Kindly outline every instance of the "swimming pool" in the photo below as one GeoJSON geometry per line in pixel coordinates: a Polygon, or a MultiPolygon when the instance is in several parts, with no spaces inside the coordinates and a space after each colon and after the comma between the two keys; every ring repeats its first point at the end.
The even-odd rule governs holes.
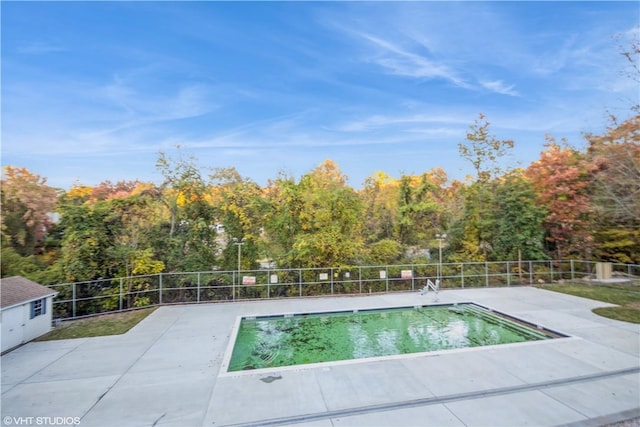
{"type": "Polygon", "coordinates": [[[239,324],[227,370],[231,372],[354,359],[358,359],[511,343],[544,340],[560,336],[553,332],[491,310],[473,303],[424,306],[269,316],[243,317],[239,324]]]}

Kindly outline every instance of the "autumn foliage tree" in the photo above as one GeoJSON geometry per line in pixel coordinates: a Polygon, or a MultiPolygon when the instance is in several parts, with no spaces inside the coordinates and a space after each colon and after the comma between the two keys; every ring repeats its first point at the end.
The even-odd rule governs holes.
{"type": "Polygon", "coordinates": [[[548,213],[544,222],[549,251],[558,259],[574,256],[590,258],[593,247],[593,238],[590,233],[589,226],[593,211],[589,195],[592,177],[593,167],[587,160],[584,154],[566,144],[562,145],[556,142],[554,138],[548,137],[545,151],[541,153],[540,159],[531,164],[526,171],[526,175],[532,183],[536,191],[539,205],[546,208],[548,213]]]}
{"type": "Polygon", "coordinates": [[[591,228],[595,239],[596,252],[599,258],[620,262],[640,262],[640,114],[618,124],[614,120],[612,125],[604,135],[587,135],[588,145],[587,156],[593,167],[593,173],[591,199],[594,215],[591,228]]]}
{"type": "Polygon", "coordinates": [[[593,191],[594,200],[600,216],[613,223],[629,226],[640,226],[640,114],[627,120],[620,124],[615,123],[608,129],[607,133],[601,136],[593,135],[586,135],[589,144],[587,154],[594,167],[593,191]]]}
{"type": "Polygon", "coordinates": [[[45,237],[52,226],[51,215],[55,209],[57,194],[55,189],[46,185],[46,179],[23,168],[10,166],[5,166],[3,170],[5,177],[1,182],[2,231],[7,237],[8,243],[20,256],[29,256],[40,252],[45,237]]]}

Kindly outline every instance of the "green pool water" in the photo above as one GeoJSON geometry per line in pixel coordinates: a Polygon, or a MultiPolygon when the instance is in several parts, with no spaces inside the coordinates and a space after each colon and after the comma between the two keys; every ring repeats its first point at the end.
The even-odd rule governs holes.
{"type": "Polygon", "coordinates": [[[343,312],[248,318],[243,318],[240,324],[228,369],[229,372],[237,371],[354,359],[511,343],[548,339],[553,335],[510,320],[475,304],[446,305],[343,312]]]}

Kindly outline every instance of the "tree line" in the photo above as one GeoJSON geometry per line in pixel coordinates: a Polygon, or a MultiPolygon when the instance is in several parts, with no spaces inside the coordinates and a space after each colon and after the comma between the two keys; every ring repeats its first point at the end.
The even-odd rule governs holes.
{"type": "Polygon", "coordinates": [[[257,269],[261,261],[285,268],[427,262],[430,253],[435,260],[441,243],[444,262],[561,259],[574,258],[640,264],[640,114],[620,123],[613,119],[604,135],[585,135],[586,145],[582,150],[548,136],[541,158],[524,168],[505,169],[502,165],[516,142],[496,139],[485,116],[479,115],[458,147],[461,156],[473,166],[474,175],[462,181],[449,179],[442,168],[394,178],[380,171],[367,178],[361,189],[354,189],[336,163],[328,159],[299,178],[282,173],[262,187],[233,168],[200,168],[196,160],[178,149],[173,156],[160,152],[156,166],[163,178],[161,184],[136,181],[104,182],[96,186],[75,185],[66,191],[47,186],[46,179],[22,167],[5,166],[1,189],[2,229],[2,276],[21,275],[45,284],[178,271],[234,270],[238,268],[238,244],[242,243],[240,269],[257,269]]]}

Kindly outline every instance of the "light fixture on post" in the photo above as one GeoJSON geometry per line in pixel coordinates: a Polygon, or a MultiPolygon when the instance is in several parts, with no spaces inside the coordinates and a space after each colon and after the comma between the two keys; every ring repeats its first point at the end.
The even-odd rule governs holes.
{"type": "Polygon", "coordinates": [[[437,274],[437,279],[439,283],[441,279],[442,261],[442,242],[447,238],[447,234],[443,234],[437,233],[436,238],[439,242],[438,246],[439,250],[439,256],[437,274]]]}
{"type": "MultiPolygon", "coordinates": [[[[238,246],[238,254],[237,273],[238,277],[237,281],[238,285],[240,284],[240,280],[241,260],[241,249],[243,244],[245,244],[246,240],[245,238],[239,239],[234,237],[233,239],[234,245],[238,246]]],[[[233,298],[235,301],[235,288],[234,286],[233,298]]]]}

